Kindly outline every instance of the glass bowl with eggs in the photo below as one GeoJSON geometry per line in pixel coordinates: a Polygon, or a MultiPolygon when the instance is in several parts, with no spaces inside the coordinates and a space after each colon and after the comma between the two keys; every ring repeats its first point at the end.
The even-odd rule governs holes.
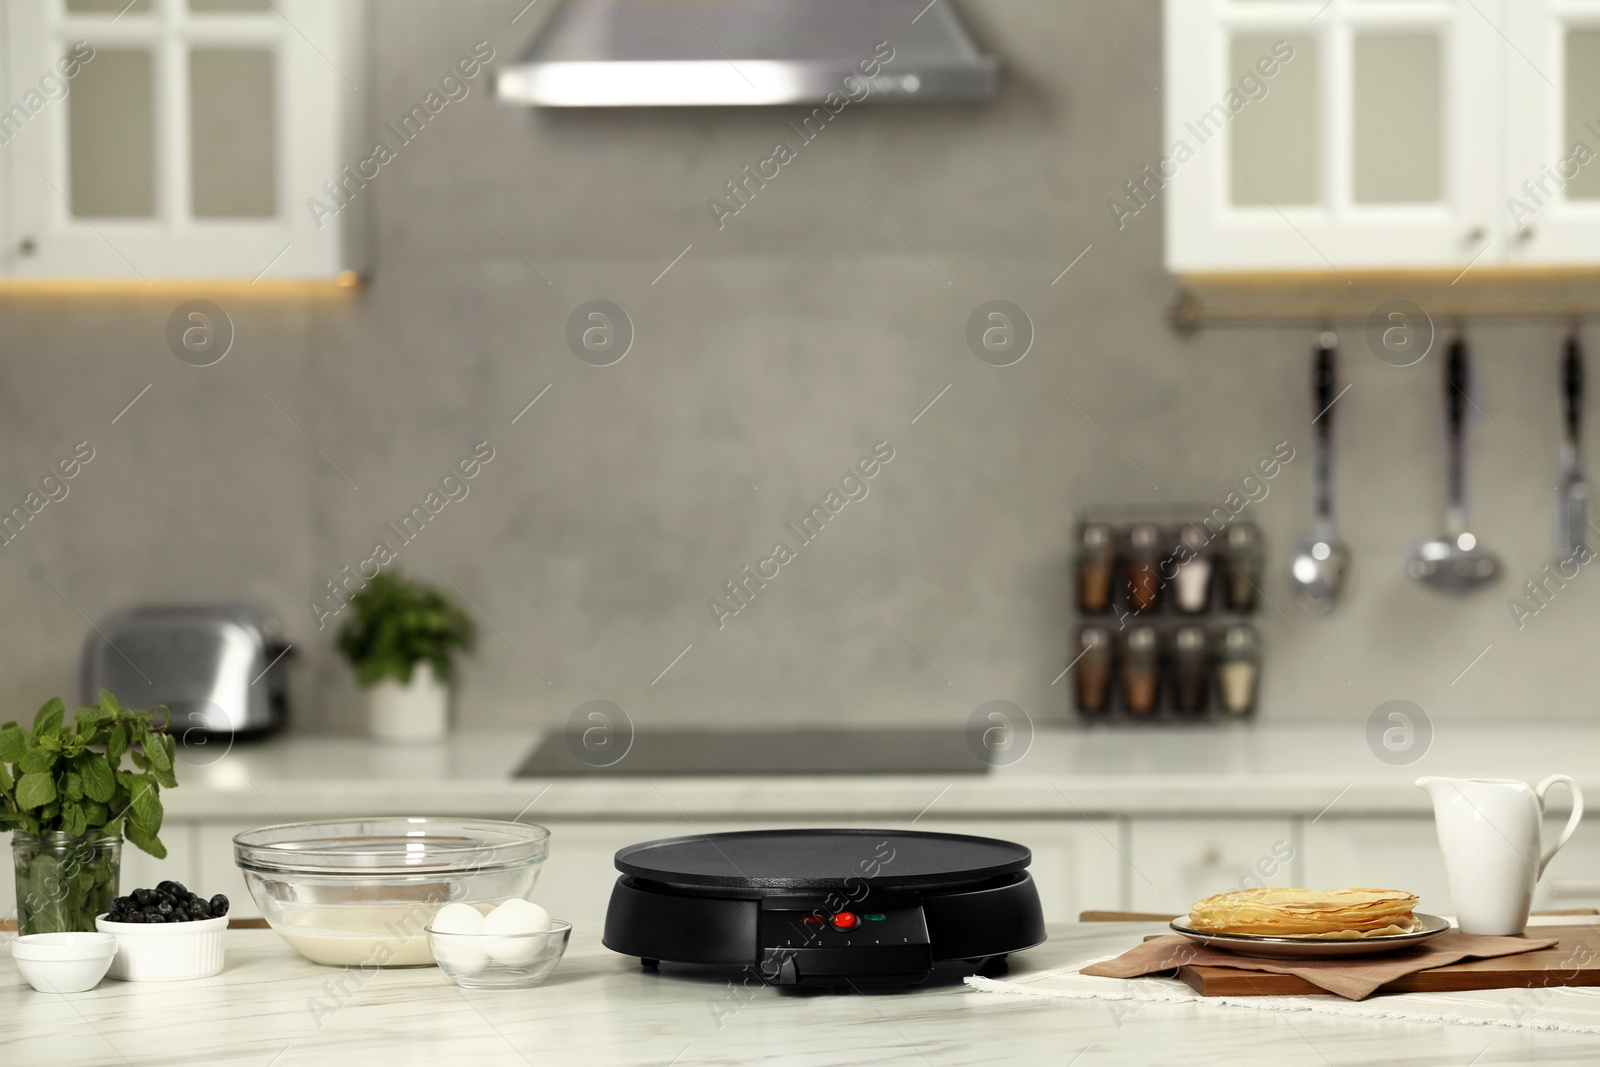
{"type": "Polygon", "coordinates": [[[527,901],[548,853],[549,830],[536,825],[502,821],[435,818],[386,817],[303,822],[264,827],[235,836],[235,862],[267,923],[309,961],[330,966],[385,967],[428,965],[435,963],[425,930],[448,904],[467,904],[485,913],[508,901],[527,901]]]}
{"type": "Polygon", "coordinates": [[[426,931],[435,961],[450,979],[464,988],[489,989],[527,988],[538,984],[552,973],[565,953],[571,932],[571,923],[551,919],[545,909],[530,901],[515,899],[502,903],[486,913],[478,906],[457,902],[442,907],[426,931]]]}

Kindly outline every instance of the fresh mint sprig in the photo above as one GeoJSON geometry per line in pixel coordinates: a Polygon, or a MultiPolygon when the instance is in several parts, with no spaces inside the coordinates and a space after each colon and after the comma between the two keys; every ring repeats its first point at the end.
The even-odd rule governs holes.
{"type": "Polygon", "coordinates": [[[159,789],[175,787],[175,739],[167,732],[172,717],[165,706],[146,710],[125,709],[111,692],[102,688],[98,704],[78,708],[71,726],[65,726],[65,707],[61,698],[52,698],[37,713],[31,729],[12,721],[0,727],[0,827],[38,835],[56,831],[79,837],[92,832],[119,835],[159,860],[168,854],[158,836],[164,816],[159,789]],[[122,769],[125,754],[135,770],[122,769]]]}

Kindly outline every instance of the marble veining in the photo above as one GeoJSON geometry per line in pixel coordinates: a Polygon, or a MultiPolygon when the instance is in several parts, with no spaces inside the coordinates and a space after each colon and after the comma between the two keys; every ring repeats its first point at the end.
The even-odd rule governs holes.
{"type": "MultiPolygon", "coordinates": [[[[1276,1065],[1591,1064],[1600,1058],[1600,1036],[1286,1015],[1200,1005],[1144,1004],[1132,1014],[1099,1001],[1058,1001],[974,992],[955,982],[899,993],[735,991],[725,978],[642,972],[634,961],[606,951],[593,927],[575,930],[569,955],[548,982],[531,990],[471,993],[454,988],[435,967],[362,972],[316,967],[296,955],[270,931],[230,931],[227,968],[215,978],[184,983],[132,984],[107,981],[88,993],[69,996],[40,995],[25,985],[8,957],[0,961],[0,1046],[5,1064],[287,1067],[330,1063],[395,1067],[464,1063],[490,1067],[553,1063],[695,1067],[765,1063],[829,1067],[951,1067],[1005,1063],[1097,1065],[1272,1063],[1276,1065]]],[[[1012,977],[1024,977],[1100,953],[1116,952],[1155,926],[1054,924],[1047,944],[1014,958],[1012,977]]]]}

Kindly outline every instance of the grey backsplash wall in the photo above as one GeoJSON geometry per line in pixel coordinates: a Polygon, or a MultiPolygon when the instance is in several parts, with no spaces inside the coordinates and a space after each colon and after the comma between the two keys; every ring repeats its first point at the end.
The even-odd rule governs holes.
{"type": "MultiPolygon", "coordinates": [[[[1348,716],[1354,729],[1385,699],[1410,698],[1436,718],[1591,714],[1597,577],[1581,576],[1518,633],[1505,600],[1548,559],[1557,417],[1555,326],[1476,326],[1482,418],[1471,427],[1477,526],[1508,567],[1498,591],[1446,600],[1401,576],[1402,548],[1440,528],[1442,468],[1437,360],[1401,371],[1378,362],[1349,323],[1343,373],[1354,386],[1338,404],[1339,504],[1358,570],[1346,606],[1330,620],[1304,618],[1288,603],[1284,548],[1307,525],[1310,466],[1304,329],[1212,329],[1186,340],[1169,331],[1159,204],[1116,230],[1106,199],[1160,152],[1160,17],[1156,2],[968,0],[967,21],[1006,64],[1004,94],[991,106],[849,107],[720,231],[705,203],[745,165],[767,158],[798,109],[542,114],[492,103],[482,82],[437,118],[360,196],[374,223],[371,286],[357,297],[220,297],[238,327],[234,351],[207,370],[179,363],[162,339],[168,315],[189,291],[100,298],[8,295],[0,306],[0,480],[8,508],[81,439],[96,457],[0,557],[0,685],[9,718],[68,688],[86,621],[136,601],[247,598],[275,609],[297,647],[297,729],[356,732],[361,704],[307,603],[484,439],[495,458],[399,557],[405,572],[456,585],[488,619],[458,699],[464,725],[519,727],[562,721],[583,700],[612,698],[641,722],[961,721],[984,700],[1014,699],[1039,719],[1065,719],[1070,547],[1076,509],[1096,502],[1220,502],[1255,461],[1287,438],[1300,453],[1249,512],[1271,540],[1266,637],[1265,718],[1348,716]],[[881,439],[895,451],[869,488],[720,631],[705,603],[776,541],[881,439]],[[1038,328],[1032,352],[1009,369],[979,363],[963,340],[968,314],[992,297],[1020,303],[1038,328]],[[608,369],[580,363],[563,342],[568,314],[594,297],[624,306],[638,333],[628,357],[608,369]]],[[[533,17],[509,25],[522,0],[373,4],[373,122],[402,114],[479,38],[514,58],[533,17]]]]}

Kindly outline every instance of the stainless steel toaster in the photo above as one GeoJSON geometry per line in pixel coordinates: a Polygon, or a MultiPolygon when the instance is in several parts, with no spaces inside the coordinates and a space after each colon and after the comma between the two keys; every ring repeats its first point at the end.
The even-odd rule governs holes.
{"type": "Polygon", "coordinates": [[[287,718],[286,647],[270,637],[262,615],[241,605],[141,606],[105,618],[86,639],[79,667],[80,699],[86,704],[97,700],[100,688],[109,689],[124,706],[142,708],[165,704],[173,714],[172,734],[261,734],[280,728],[287,718]]]}

